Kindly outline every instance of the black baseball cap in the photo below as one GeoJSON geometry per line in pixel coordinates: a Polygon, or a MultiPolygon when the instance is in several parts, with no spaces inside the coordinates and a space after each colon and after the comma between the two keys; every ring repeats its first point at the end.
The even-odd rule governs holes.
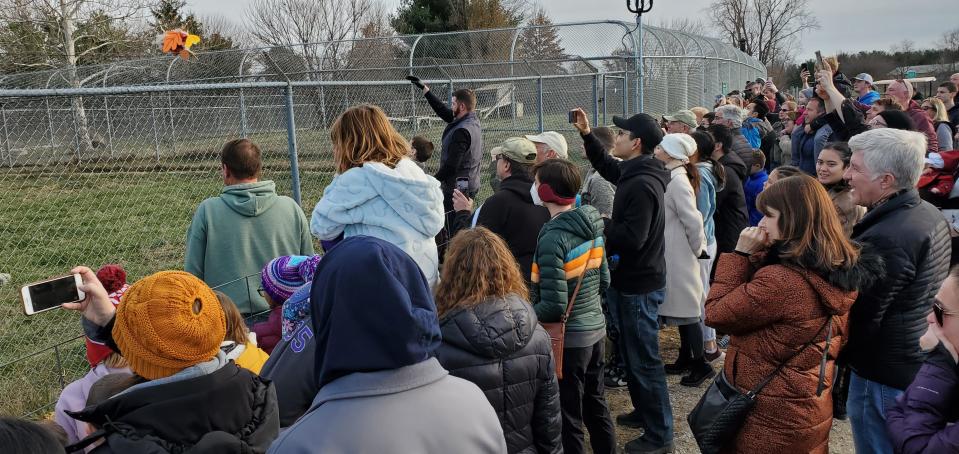
{"type": "Polygon", "coordinates": [[[613,117],[613,122],[616,127],[631,133],[633,137],[641,139],[644,148],[651,150],[661,143],[664,135],[657,121],[651,116],[644,113],[640,113],[627,118],[616,116],[613,117]]]}

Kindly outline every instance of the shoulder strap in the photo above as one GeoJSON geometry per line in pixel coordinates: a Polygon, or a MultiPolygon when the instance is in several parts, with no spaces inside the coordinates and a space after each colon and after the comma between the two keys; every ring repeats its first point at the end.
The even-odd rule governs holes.
{"type": "MultiPolygon", "coordinates": [[[[820,328],[813,337],[792,355],[779,363],[774,371],[768,375],[747,394],[753,396],[757,394],[793,359],[799,355],[810,346],[815,344],[821,333],[828,328],[823,356],[820,365],[819,380],[817,386],[817,396],[820,396],[825,388],[824,378],[825,372],[825,366],[828,358],[829,344],[832,335],[832,331],[831,327],[833,319],[833,315],[827,315],[827,320],[820,328]]],[[[808,284],[812,285],[803,271],[792,267],[788,267],[800,275],[808,284]]],[[[817,297],[817,301],[821,303],[821,297],[817,297]]]]}
{"type": "Polygon", "coordinates": [[[583,267],[583,270],[579,277],[573,293],[567,304],[566,309],[560,323],[565,324],[567,321],[570,315],[576,299],[580,290],[583,280],[587,271],[589,260],[589,256],[595,244],[595,239],[593,239],[587,252],[587,260],[583,267]]]}

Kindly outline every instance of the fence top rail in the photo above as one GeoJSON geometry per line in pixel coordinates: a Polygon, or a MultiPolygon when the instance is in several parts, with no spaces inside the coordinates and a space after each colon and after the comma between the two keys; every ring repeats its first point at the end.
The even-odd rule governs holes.
{"type": "MultiPolygon", "coordinates": [[[[171,92],[249,89],[301,87],[398,86],[406,86],[411,84],[406,80],[361,81],[258,81],[222,83],[191,84],[140,85],[134,86],[38,89],[0,89],[0,98],[76,97],[171,92]]],[[[426,79],[422,81],[428,84],[479,84],[577,78],[593,77],[606,74],[606,72],[554,75],[487,78],[443,79],[426,79]]],[[[622,71],[612,71],[611,74],[618,74],[622,71]]]]}

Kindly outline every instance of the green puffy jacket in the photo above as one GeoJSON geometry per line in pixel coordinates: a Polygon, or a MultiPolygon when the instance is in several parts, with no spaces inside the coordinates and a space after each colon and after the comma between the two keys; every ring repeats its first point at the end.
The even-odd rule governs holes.
{"type": "Polygon", "coordinates": [[[585,205],[577,209],[562,213],[545,224],[539,234],[532,272],[532,284],[531,299],[539,321],[548,323],[560,321],[565,310],[569,298],[574,291],[581,273],[586,273],[567,324],[567,332],[595,331],[605,328],[605,320],[601,306],[601,297],[611,282],[605,253],[602,218],[594,207],[585,205]]]}

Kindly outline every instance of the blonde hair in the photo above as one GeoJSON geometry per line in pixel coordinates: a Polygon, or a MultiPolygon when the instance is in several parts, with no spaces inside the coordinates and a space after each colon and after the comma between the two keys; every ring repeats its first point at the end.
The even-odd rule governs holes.
{"type": "Polygon", "coordinates": [[[249,337],[249,332],[244,320],[238,308],[229,296],[219,291],[214,291],[220,303],[224,313],[226,324],[226,328],[225,341],[232,341],[239,345],[247,344],[249,337]]]}
{"type": "Polygon", "coordinates": [[[115,352],[111,352],[102,362],[105,366],[112,369],[116,369],[125,368],[129,366],[128,362],[124,357],[119,354],[115,352]]]}
{"type": "Polygon", "coordinates": [[[943,102],[938,98],[934,97],[930,97],[923,100],[923,104],[929,103],[936,111],[935,117],[932,121],[941,122],[949,122],[947,111],[943,102]]]}
{"type": "Polygon", "coordinates": [[[796,102],[794,101],[788,101],[783,104],[783,108],[788,111],[791,112],[796,111],[798,106],[796,102]]]}
{"type": "Polygon", "coordinates": [[[520,271],[519,265],[504,241],[498,235],[483,227],[477,227],[473,229],[460,231],[450,242],[442,272],[440,281],[435,290],[435,301],[439,317],[443,317],[454,309],[472,307],[491,297],[502,298],[509,294],[515,294],[524,299],[528,298],[528,289],[520,271]]]}
{"type": "Polygon", "coordinates": [[[696,116],[697,120],[701,120],[705,114],[709,112],[709,110],[704,107],[697,107],[699,106],[688,109],[696,116]]]}
{"type": "Polygon", "coordinates": [[[338,171],[342,173],[352,168],[361,166],[366,162],[379,162],[393,168],[404,158],[408,157],[412,146],[397,132],[382,109],[372,104],[362,104],[347,109],[336,119],[331,128],[330,135],[334,150],[334,158],[338,171]]]}

